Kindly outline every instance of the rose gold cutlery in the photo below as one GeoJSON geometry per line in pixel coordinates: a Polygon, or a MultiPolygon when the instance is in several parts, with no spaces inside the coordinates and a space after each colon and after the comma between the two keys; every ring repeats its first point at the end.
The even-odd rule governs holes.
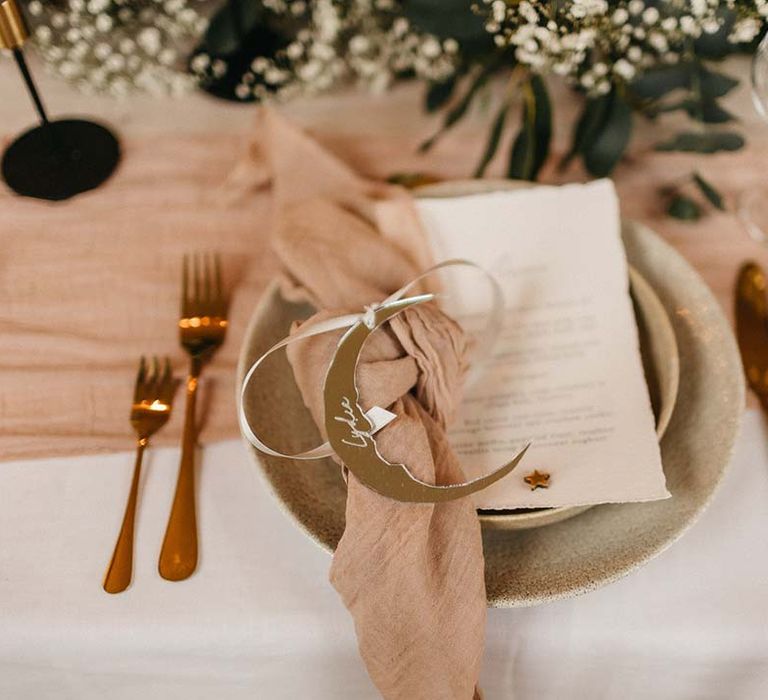
{"type": "Polygon", "coordinates": [[[735,292],[735,314],[737,338],[745,373],[750,386],[760,401],[764,409],[768,411],[768,302],[766,298],[767,282],[765,272],[755,262],[748,262],[742,266],[737,278],[735,292]]]}
{"type": "Polygon", "coordinates": [[[197,446],[196,403],[199,378],[203,368],[223,342],[227,328],[227,300],[223,292],[219,257],[213,253],[185,257],[183,263],[181,312],[179,323],[180,342],[190,357],[190,368],[186,383],[186,403],[182,442],[182,451],[175,495],[159,559],[159,572],[163,578],[175,581],[186,579],[194,572],[197,565],[198,553],[195,495],[195,455],[197,446]]]}
{"type": "Polygon", "coordinates": [[[103,589],[109,593],[118,593],[125,590],[130,584],[132,575],[134,524],[143,455],[150,437],[164,425],[170,417],[175,386],[169,361],[166,357],[162,367],[155,356],[149,367],[142,356],[135,385],[134,396],[129,418],[137,436],[137,452],[133,476],[122,524],[112,557],[103,582],[103,589]]]}

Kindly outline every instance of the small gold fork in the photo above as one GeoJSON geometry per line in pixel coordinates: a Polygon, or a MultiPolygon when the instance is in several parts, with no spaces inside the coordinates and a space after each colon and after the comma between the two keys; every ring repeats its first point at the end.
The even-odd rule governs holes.
{"type": "Polygon", "coordinates": [[[156,356],[148,370],[146,360],[142,356],[136,380],[130,420],[138,438],[136,458],[133,476],[122,524],[112,557],[104,578],[103,589],[109,593],[118,593],[124,591],[130,584],[132,576],[134,525],[138,491],[143,455],[150,437],[166,423],[170,417],[175,386],[169,360],[165,359],[162,370],[156,356]]]}
{"type": "Polygon", "coordinates": [[[183,260],[181,314],[179,322],[180,342],[190,357],[190,369],[186,384],[186,404],[182,443],[182,451],[175,495],[159,559],[159,573],[164,579],[176,581],[188,578],[196,570],[198,553],[194,476],[195,453],[197,445],[196,402],[199,377],[203,367],[224,341],[227,328],[227,300],[222,289],[220,258],[217,254],[204,254],[191,257],[185,256],[183,260]]]}

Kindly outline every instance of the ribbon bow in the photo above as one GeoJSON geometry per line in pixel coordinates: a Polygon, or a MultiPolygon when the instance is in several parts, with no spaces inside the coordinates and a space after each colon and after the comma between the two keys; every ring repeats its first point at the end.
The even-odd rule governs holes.
{"type": "Polygon", "coordinates": [[[242,431],[251,444],[265,454],[288,459],[308,460],[337,455],[350,470],[368,486],[385,495],[404,501],[427,502],[450,500],[478,491],[501,478],[514,468],[527,450],[527,445],[512,461],[488,475],[463,484],[440,486],[424,483],[413,477],[404,465],[393,465],[383,459],[377,450],[373,435],[395,419],[395,414],[377,405],[364,412],[358,404],[359,398],[354,378],[359,352],[368,335],[384,322],[411,306],[434,300],[437,294],[405,295],[425,277],[443,268],[455,266],[467,266],[480,270],[491,285],[492,303],[473,366],[467,379],[468,384],[474,383],[482,373],[499,333],[504,306],[501,288],[494,277],[472,262],[462,259],[451,259],[435,265],[402,287],[378,304],[367,306],[362,314],[348,314],[327,319],[297,332],[275,344],[252,364],[244,378],[240,393],[239,418],[242,431]],[[286,454],[269,447],[255,434],[245,414],[244,397],[257,369],[272,353],[298,340],[344,328],[348,329],[340,341],[326,377],[324,390],[326,402],[326,430],[330,440],[317,447],[294,455],[286,454]]]}

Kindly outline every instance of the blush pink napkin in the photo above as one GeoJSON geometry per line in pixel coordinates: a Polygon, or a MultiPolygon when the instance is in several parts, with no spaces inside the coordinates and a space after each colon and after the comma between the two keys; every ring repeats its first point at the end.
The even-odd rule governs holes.
{"type": "MultiPolygon", "coordinates": [[[[329,578],[354,618],[362,659],[383,697],[392,700],[471,700],[477,682],[483,648],[486,602],[481,531],[473,504],[467,499],[441,504],[404,504],[382,497],[349,475],[345,531],[335,553],[329,578]]],[[[365,304],[379,301],[433,263],[410,195],[400,188],[364,180],[271,110],[261,111],[257,143],[271,173],[274,198],[273,246],[296,291],[321,309],[307,324],[339,313],[360,312],[365,304]]],[[[462,378],[466,369],[466,341],[459,327],[432,304],[408,310],[372,336],[363,350],[357,377],[364,408],[374,404],[391,408],[399,418],[376,436],[381,454],[391,462],[405,463],[421,480],[442,484],[464,481],[459,461],[449,446],[444,431],[460,399],[462,378]]],[[[305,402],[321,429],[323,424],[322,386],[326,370],[339,337],[338,333],[319,336],[289,347],[289,359],[305,402]]]]}

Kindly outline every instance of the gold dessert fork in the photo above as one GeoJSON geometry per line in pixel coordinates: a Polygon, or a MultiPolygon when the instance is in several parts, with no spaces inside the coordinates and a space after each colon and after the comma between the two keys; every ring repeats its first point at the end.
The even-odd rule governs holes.
{"type": "Polygon", "coordinates": [[[198,552],[194,476],[195,451],[197,446],[196,401],[199,376],[204,365],[224,341],[227,327],[227,300],[222,290],[221,269],[219,255],[207,255],[185,256],[183,261],[181,315],[179,322],[180,343],[190,356],[190,369],[186,384],[186,403],[180,466],[174,499],[159,559],[159,573],[165,579],[175,581],[186,579],[196,570],[198,552]]]}
{"type": "Polygon", "coordinates": [[[103,589],[109,593],[118,593],[123,591],[130,585],[132,574],[134,524],[143,455],[150,437],[164,425],[170,417],[175,386],[169,360],[165,359],[162,370],[156,356],[148,370],[146,360],[142,356],[136,380],[130,420],[138,439],[136,458],[133,476],[122,524],[112,557],[104,578],[103,589]]]}

